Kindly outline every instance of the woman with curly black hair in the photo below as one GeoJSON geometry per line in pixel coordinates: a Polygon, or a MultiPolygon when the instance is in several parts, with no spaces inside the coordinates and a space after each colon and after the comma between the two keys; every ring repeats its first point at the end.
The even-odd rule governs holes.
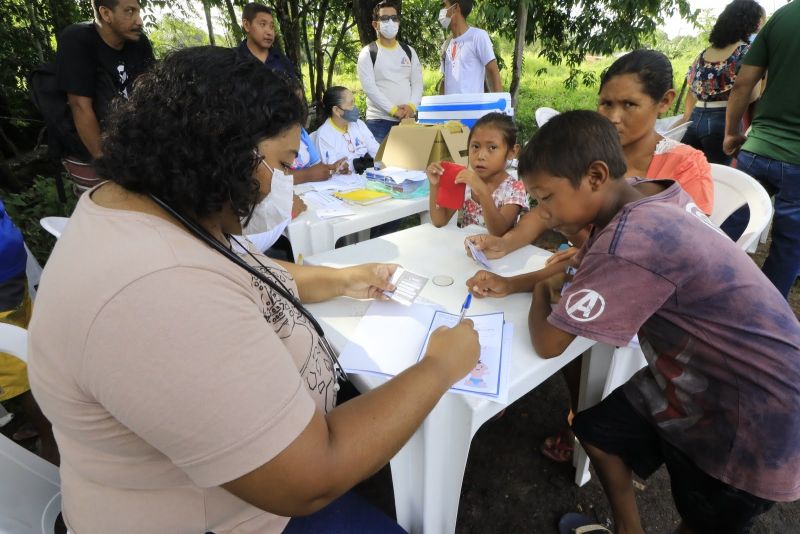
{"type": "Polygon", "coordinates": [[[215,533],[304,531],[325,532],[396,532],[400,527],[346,491],[386,463],[409,438],[444,392],[475,365],[480,348],[470,321],[436,332],[422,361],[379,388],[336,407],[337,376],[342,373],[318,323],[301,304],[338,297],[383,298],[395,265],[372,264],[339,269],[276,263],[235,238],[258,203],[269,200],[299,151],[300,106],[289,88],[264,67],[225,48],[201,47],[175,52],[138,80],[129,101],[120,101],[111,116],[97,171],[108,180],[82,196],[46,267],[30,327],[30,381],[37,400],[52,423],[60,450],[64,518],[73,533],[134,532],[215,533]]]}
{"type": "Polygon", "coordinates": [[[717,20],[709,36],[710,47],[706,48],[693,62],[688,73],[688,91],[683,118],[675,124],[692,121],[682,142],[703,151],[710,163],[728,165],[732,158],[723,152],[722,145],[724,137],[727,102],[742,60],[749,49],[751,36],[756,33],[765,20],[765,10],[754,0],[735,0],[727,5],[717,20]]]}

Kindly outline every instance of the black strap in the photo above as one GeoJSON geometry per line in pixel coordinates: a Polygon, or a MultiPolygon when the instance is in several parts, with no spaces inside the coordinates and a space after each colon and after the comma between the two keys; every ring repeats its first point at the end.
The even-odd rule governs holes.
{"type": "MultiPolygon", "coordinates": [[[[373,68],[375,64],[378,51],[378,46],[376,41],[372,41],[374,42],[369,43],[368,47],[373,68]]],[[[412,62],[412,53],[411,49],[409,45],[403,42],[398,43],[403,50],[407,56],[410,62],[412,62]]]]}

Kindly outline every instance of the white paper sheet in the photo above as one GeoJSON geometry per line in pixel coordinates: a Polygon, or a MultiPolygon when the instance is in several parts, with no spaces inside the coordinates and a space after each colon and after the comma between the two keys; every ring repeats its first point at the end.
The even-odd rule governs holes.
{"type": "Polygon", "coordinates": [[[344,348],[339,356],[339,361],[348,373],[387,376],[395,376],[416,363],[421,348],[426,338],[436,307],[419,304],[405,306],[392,301],[388,302],[374,301],[359,323],[352,338],[344,348]]]}
{"type": "MultiPolygon", "coordinates": [[[[505,325],[503,312],[466,317],[472,320],[479,335],[479,340],[481,348],[478,365],[466,376],[457,382],[450,388],[451,392],[473,395],[507,404],[508,390],[508,374],[510,363],[511,342],[513,335],[513,326],[505,325]]],[[[459,316],[438,310],[432,319],[425,343],[420,351],[418,362],[424,356],[430,334],[441,326],[453,327],[459,322],[459,316]]]]}
{"type": "Polygon", "coordinates": [[[303,201],[307,203],[315,212],[320,219],[324,219],[352,215],[355,213],[347,204],[327,192],[312,191],[308,191],[302,195],[303,201]]]}
{"type": "Polygon", "coordinates": [[[315,191],[339,191],[344,192],[365,188],[365,178],[356,174],[348,174],[346,175],[334,175],[327,180],[319,182],[315,182],[311,185],[315,191]]]}
{"type": "Polygon", "coordinates": [[[464,240],[469,249],[471,255],[474,260],[483,267],[487,270],[491,270],[492,268],[490,263],[484,252],[476,247],[470,240],[464,240]]]}
{"type": "MultiPolygon", "coordinates": [[[[392,302],[376,302],[372,303],[360,322],[352,338],[339,355],[339,361],[348,373],[387,376],[395,376],[414,364],[424,356],[430,333],[440,326],[453,326],[457,323],[458,315],[446,313],[434,306],[417,303],[407,306],[392,302]]],[[[503,323],[503,313],[470,316],[479,332],[482,368],[474,370],[451,387],[450,392],[476,396],[504,404],[508,403],[509,377],[513,336],[513,325],[503,323]]]]}

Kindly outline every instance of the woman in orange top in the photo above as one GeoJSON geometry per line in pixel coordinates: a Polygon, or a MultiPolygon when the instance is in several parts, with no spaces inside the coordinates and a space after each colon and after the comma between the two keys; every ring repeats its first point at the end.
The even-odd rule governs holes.
{"type": "MultiPolygon", "coordinates": [[[[673,73],[670,61],[664,54],[653,50],[640,49],[629,53],[616,60],[602,76],[597,111],[608,118],[615,126],[619,133],[628,168],[626,176],[637,176],[652,179],[674,179],[692,197],[703,212],[710,215],[713,205],[713,185],[710,166],[702,152],[682,143],[663,137],[655,131],[655,122],[659,115],[669,109],[676,95],[673,86],[673,73]]],[[[498,258],[534,241],[547,229],[547,225],[538,215],[538,210],[534,208],[520,219],[517,226],[503,236],[475,235],[467,238],[491,259],[498,258]]],[[[572,243],[582,242],[579,236],[566,236],[572,243]]],[[[531,290],[518,287],[518,291],[531,290]]]]}

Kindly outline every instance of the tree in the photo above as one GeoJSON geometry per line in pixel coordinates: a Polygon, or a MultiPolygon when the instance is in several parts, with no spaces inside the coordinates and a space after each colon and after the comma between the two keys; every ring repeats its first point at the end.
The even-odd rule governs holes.
{"type": "MultiPolygon", "coordinates": [[[[593,75],[579,70],[587,54],[607,55],[620,50],[629,50],[641,47],[644,40],[652,36],[659,24],[677,11],[686,19],[694,20],[698,12],[691,10],[688,0],[488,0],[478,5],[480,19],[488,28],[496,28],[498,33],[516,41],[523,38],[522,32],[518,32],[517,15],[527,13],[524,40],[527,45],[536,43],[540,50],[539,54],[555,65],[566,63],[571,73],[565,82],[568,87],[574,87],[579,80],[588,85],[595,81],[593,75]],[[520,3],[524,3],[526,7],[520,8],[520,3]]],[[[522,73],[522,54],[516,55],[511,85],[517,90],[522,73]]]]}
{"type": "Polygon", "coordinates": [[[173,15],[167,14],[161,20],[155,28],[149,32],[148,37],[151,42],[156,57],[161,58],[168,52],[175,49],[179,49],[192,46],[199,46],[209,44],[209,37],[205,32],[186,21],[173,15]]]}

